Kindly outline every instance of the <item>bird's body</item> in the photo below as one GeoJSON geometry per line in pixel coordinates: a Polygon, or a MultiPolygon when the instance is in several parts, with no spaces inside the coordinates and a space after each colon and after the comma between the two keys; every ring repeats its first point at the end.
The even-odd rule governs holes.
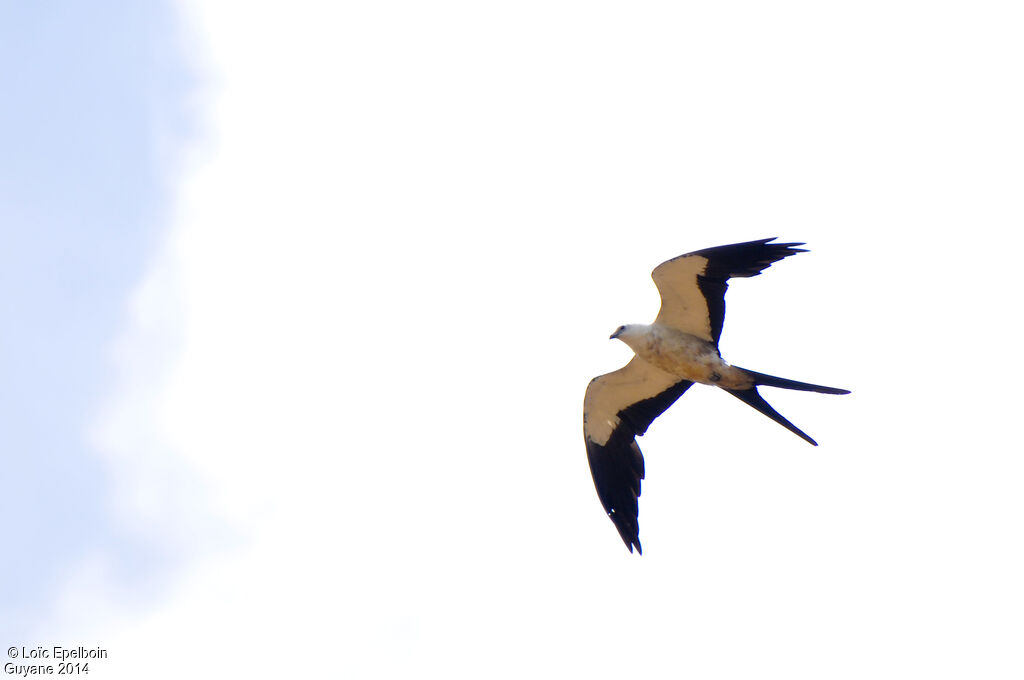
{"type": "Polygon", "coordinates": [[[637,501],[644,472],[644,460],[635,439],[694,383],[720,387],[815,446],[816,442],[767,404],[756,389],[762,385],[831,394],[847,394],[847,390],[784,379],[730,365],[723,360],[717,347],[724,319],[724,297],[729,277],[754,277],[774,262],[802,251],[796,243],[778,244],[766,239],[691,252],[659,265],[652,274],[663,302],[655,323],[620,326],[611,337],[627,344],[636,355],[624,368],[591,380],[584,401],[584,432],[590,466],[599,498],[630,551],[640,550],[637,501]]]}
{"type": "Polygon", "coordinates": [[[726,389],[749,389],[753,384],[753,380],[741,370],[731,366],[722,359],[717,348],[713,343],[669,326],[656,323],[648,325],[636,324],[624,327],[624,331],[614,336],[629,346],[641,360],[681,380],[716,386],[726,389]]]}

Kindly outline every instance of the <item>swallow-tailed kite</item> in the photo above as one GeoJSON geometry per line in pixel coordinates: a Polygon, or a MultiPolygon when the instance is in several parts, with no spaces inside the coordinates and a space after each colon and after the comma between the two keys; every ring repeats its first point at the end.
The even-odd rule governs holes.
{"type": "Polygon", "coordinates": [[[772,238],[698,250],[661,263],[651,274],[661,296],[661,308],[653,325],[636,324],[621,326],[610,336],[627,344],[636,355],[624,368],[591,380],[584,399],[584,433],[589,463],[599,499],[630,551],[641,551],[638,523],[638,498],[644,473],[644,459],[634,437],[640,435],[695,382],[720,387],[813,445],[817,443],[776,411],[756,391],[760,385],[831,394],[849,394],[848,390],[810,384],[771,376],[730,365],[722,359],[718,348],[725,312],[724,298],[729,277],[754,277],[775,262],[804,250],[796,247],[803,243],[771,243],[772,238]]]}

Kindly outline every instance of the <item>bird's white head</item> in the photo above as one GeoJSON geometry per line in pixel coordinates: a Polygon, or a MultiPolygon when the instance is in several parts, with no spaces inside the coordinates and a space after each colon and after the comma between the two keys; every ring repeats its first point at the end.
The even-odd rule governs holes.
{"type": "Polygon", "coordinates": [[[643,324],[629,324],[618,327],[609,339],[618,339],[634,349],[642,342],[650,329],[650,326],[643,324]]]}

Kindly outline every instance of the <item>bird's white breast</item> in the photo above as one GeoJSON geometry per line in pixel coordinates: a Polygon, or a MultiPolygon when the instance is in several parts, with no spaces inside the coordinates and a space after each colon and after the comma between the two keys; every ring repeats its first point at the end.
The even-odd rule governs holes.
{"type": "Polygon", "coordinates": [[[729,389],[746,389],[752,384],[748,377],[722,360],[716,347],[710,342],[679,330],[653,323],[634,343],[628,343],[640,358],[661,369],[680,378],[700,383],[719,386],[729,389]]]}

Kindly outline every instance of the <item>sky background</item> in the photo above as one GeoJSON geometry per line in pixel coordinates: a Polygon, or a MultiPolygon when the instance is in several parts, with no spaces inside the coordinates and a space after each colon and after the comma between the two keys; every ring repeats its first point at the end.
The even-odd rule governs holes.
{"type": "Polygon", "coordinates": [[[0,4],[0,199],[4,288],[0,396],[6,534],[0,624],[6,646],[104,646],[111,657],[92,668],[97,677],[510,677],[537,676],[748,678],[1020,678],[1024,619],[1024,469],[1018,427],[1019,277],[1024,169],[1021,10],[1012,3],[641,3],[296,3],[206,3],[0,4]],[[640,439],[648,465],[639,512],[644,556],[629,555],[596,499],[582,443],[581,406],[586,382],[627,362],[630,350],[606,338],[618,324],[653,320],[659,301],[649,273],[660,262],[693,249],[773,235],[811,249],[731,288],[721,347],[725,359],[765,373],[852,389],[843,397],[765,390],[768,401],[821,444],[816,449],[722,392],[694,387],[640,439]]]}
{"type": "Polygon", "coordinates": [[[100,563],[123,588],[147,588],[161,581],[176,558],[157,537],[126,531],[109,506],[115,473],[100,456],[91,434],[116,385],[114,347],[129,321],[128,303],[151,264],[175,204],[172,168],[194,124],[188,107],[200,80],[178,48],[178,9],[164,2],[0,3],[0,153],[0,270],[3,329],[0,333],[0,437],[5,483],[0,503],[8,544],[0,559],[3,640],[23,638],[26,622],[45,616],[63,582],[79,570],[84,559],[100,563]]]}

